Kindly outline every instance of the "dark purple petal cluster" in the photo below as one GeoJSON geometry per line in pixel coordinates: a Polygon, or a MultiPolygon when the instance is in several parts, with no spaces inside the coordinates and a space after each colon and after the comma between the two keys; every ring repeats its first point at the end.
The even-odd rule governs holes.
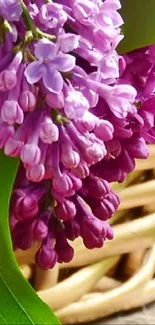
{"type": "Polygon", "coordinates": [[[44,269],[52,268],[56,262],[69,262],[73,257],[74,252],[69,242],[81,236],[86,247],[90,249],[103,246],[105,239],[112,239],[113,233],[107,221],[119,206],[119,198],[110,188],[109,183],[113,181],[121,182],[135,167],[135,158],[147,158],[148,154],[146,142],[154,142],[154,115],[153,111],[154,89],[154,47],[143,49],[143,57],[140,61],[138,57],[140,52],[122,56],[118,55],[116,48],[122,37],[120,29],[123,21],[118,11],[120,7],[120,0],[70,0],[46,1],[18,0],[0,1],[1,28],[0,61],[0,148],[4,150],[5,154],[12,157],[20,157],[21,163],[12,196],[10,211],[10,224],[14,248],[27,249],[37,240],[42,244],[36,255],[36,262],[44,269]]]}
{"type": "Polygon", "coordinates": [[[23,250],[29,249],[35,241],[41,241],[41,246],[36,255],[36,261],[41,267],[46,269],[54,266],[57,261],[60,263],[65,262],[69,262],[73,257],[74,251],[68,241],[72,241],[78,237],[81,236],[86,247],[90,249],[102,247],[105,240],[113,238],[113,232],[107,221],[117,208],[119,204],[119,200],[115,193],[110,188],[108,182],[91,174],[84,181],[83,187],[79,189],[72,195],[58,200],[54,200],[51,194],[52,188],[52,182],[48,180],[35,183],[30,181],[26,178],[24,168],[21,166],[18,173],[11,201],[10,210],[10,224],[14,248],[15,249],[19,248],[23,250]],[[89,199],[91,203],[89,205],[89,199]]]}
{"type": "Polygon", "coordinates": [[[138,109],[139,119],[139,130],[144,140],[148,143],[155,143],[155,127],[154,129],[155,121],[155,108],[154,110],[155,104],[155,46],[154,44],[147,47],[131,52],[124,56],[126,67],[122,75],[122,79],[127,81],[128,83],[132,84],[137,91],[136,105],[138,109]]]}

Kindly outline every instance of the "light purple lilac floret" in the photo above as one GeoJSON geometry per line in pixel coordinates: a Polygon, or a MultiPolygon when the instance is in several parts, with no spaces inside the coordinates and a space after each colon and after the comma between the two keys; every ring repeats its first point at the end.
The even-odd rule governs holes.
{"type": "Polygon", "coordinates": [[[62,0],[46,3],[40,0],[32,1],[28,0],[22,1],[17,0],[5,1],[0,0],[0,8],[2,35],[0,50],[0,148],[4,150],[5,154],[12,157],[20,157],[21,163],[15,183],[10,206],[10,226],[14,249],[28,250],[36,241],[41,244],[36,256],[36,263],[44,269],[52,268],[57,263],[69,262],[73,258],[74,252],[70,242],[81,235],[85,246],[89,249],[102,247],[106,239],[113,239],[113,233],[108,221],[119,206],[119,198],[111,189],[109,183],[114,181],[122,182],[128,173],[135,169],[135,158],[148,158],[147,143],[155,143],[155,80],[155,47],[151,46],[122,56],[118,54],[116,48],[122,38],[121,29],[123,21],[118,11],[120,7],[120,0],[62,0]],[[25,18],[26,14],[29,21],[28,26],[25,18]]]}

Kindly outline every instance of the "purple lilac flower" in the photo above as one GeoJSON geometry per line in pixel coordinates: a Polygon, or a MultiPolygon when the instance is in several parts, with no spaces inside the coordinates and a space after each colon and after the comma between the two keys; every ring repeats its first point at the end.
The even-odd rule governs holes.
{"type": "Polygon", "coordinates": [[[74,68],[75,64],[75,59],[73,56],[64,53],[59,50],[59,45],[51,42],[45,39],[38,42],[35,46],[34,54],[38,61],[33,62],[29,64],[25,71],[25,76],[29,84],[34,84],[43,78],[43,82],[46,89],[54,93],[58,93],[62,90],[63,86],[63,78],[60,72],[64,73],[70,71],[74,68]]]}
{"type": "Polygon", "coordinates": [[[42,5],[40,11],[38,15],[38,19],[40,23],[44,26],[44,29],[58,29],[62,28],[67,20],[67,13],[63,10],[63,6],[59,4],[55,3],[49,3],[42,5]]]}
{"type": "Polygon", "coordinates": [[[22,6],[20,1],[0,1],[0,12],[5,33],[5,19],[10,22],[10,28],[3,36],[0,52],[0,146],[9,157],[20,156],[21,162],[10,203],[10,227],[14,249],[28,249],[36,241],[40,241],[40,248],[36,255],[36,261],[44,270],[52,267],[57,263],[69,262],[73,258],[74,252],[69,241],[81,236],[86,247],[90,249],[103,246],[105,240],[112,239],[113,233],[108,221],[119,206],[119,198],[110,188],[109,183],[113,181],[121,182],[135,167],[135,158],[148,158],[147,142],[155,143],[154,127],[155,123],[154,104],[154,75],[155,51],[153,46],[121,56],[117,52],[116,48],[122,38],[121,31],[122,19],[118,11],[120,7],[120,0],[60,0],[52,2],[24,0],[22,6]],[[141,50],[143,54],[140,60],[141,50]]]}
{"type": "Polygon", "coordinates": [[[18,21],[21,15],[22,11],[21,5],[19,0],[0,0],[0,13],[3,18],[9,21],[13,22],[18,21]]]}

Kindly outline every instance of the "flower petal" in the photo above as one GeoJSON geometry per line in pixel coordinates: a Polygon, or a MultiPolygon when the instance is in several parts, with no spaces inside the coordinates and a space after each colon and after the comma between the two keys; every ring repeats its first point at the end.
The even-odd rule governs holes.
{"type": "Polygon", "coordinates": [[[63,85],[63,79],[60,73],[55,69],[50,69],[48,65],[48,68],[44,71],[43,78],[43,82],[45,87],[50,91],[54,93],[60,93],[62,89],[63,85]]]}
{"type": "Polygon", "coordinates": [[[42,64],[39,62],[33,62],[29,64],[25,70],[24,74],[27,80],[30,84],[33,84],[37,82],[41,79],[43,73],[42,70],[42,64]]]}
{"type": "Polygon", "coordinates": [[[42,61],[50,59],[52,59],[52,57],[56,55],[57,49],[57,48],[56,44],[53,43],[46,39],[42,39],[44,40],[41,40],[36,44],[35,49],[35,55],[37,59],[42,61]]]}
{"type": "Polygon", "coordinates": [[[59,53],[52,62],[57,70],[61,71],[62,72],[66,72],[70,71],[74,68],[75,64],[75,57],[74,57],[71,55],[67,54],[59,53]]]}
{"type": "Polygon", "coordinates": [[[15,0],[12,1],[8,0],[0,0],[0,8],[2,17],[7,20],[11,22],[18,21],[19,21],[22,12],[22,8],[20,2],[15,0]]]}
{"type": "Polygon", "coordinates": [[[62,34],[59,39],[60,40],[60,44],[61,50],[62,52],[67,53],[72,51],[78,47],[79,43],[79,38],[81,38],[77,35],[70,33],[66,33],[68,34],[62,34]]]}
{"type": "Polygon", "coordinates": [[[111,110],[115,116],[122,119],[123,118],[125,118],[130,111],[132,107],[130,103],[126,100],[122,98],[115,97],[111,97],[111,98],[107,100],[107,102],[111,110]]]}

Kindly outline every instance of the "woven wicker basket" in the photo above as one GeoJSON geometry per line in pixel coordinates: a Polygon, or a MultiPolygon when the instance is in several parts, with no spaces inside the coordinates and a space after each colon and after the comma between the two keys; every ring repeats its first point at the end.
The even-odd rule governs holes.
{"type": "Polygon", "coordinates": [[[40,297],[54,310],[61,321],[65,324],[75,324],[87,322],[108,316],[117,312],[133,309],[147,304],[155,300],[155,279],[153,278],[155,271],[155,147],[150,145],[150,156],[148,160],[137,162],[136,170],[129,175],[123,184],[112,184],[112,188],[118,193],[121,199],[121,204],[119,210],[110,221],[113,226],[115,237],[113,241],[107,241],[103,248],[90,251],[85,248],[80,239],[76,240],[73,244],[75,251],[75,256],[72,262],[58,266],[58,265],[52,270],[44,271],[34,266],[34,253],[38,247],[35,246],[27,252],[17,251],[16,257],[23,273],[27,279],[31,279],[31,282],[40,297]]]}

